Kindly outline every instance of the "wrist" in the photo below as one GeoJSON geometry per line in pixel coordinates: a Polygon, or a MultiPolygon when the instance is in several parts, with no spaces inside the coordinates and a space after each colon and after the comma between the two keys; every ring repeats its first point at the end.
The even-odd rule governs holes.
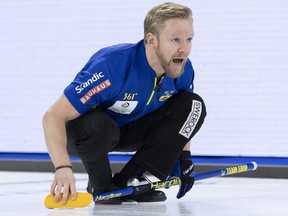
{"type": "Polygon", "coordinates": [[[60,169],[67,168],[71,169],[73,172],[73,167],[70,165],[60,165],[62,166],[58,166],[54,168],[54,172],[55,172],[60,169]]]}

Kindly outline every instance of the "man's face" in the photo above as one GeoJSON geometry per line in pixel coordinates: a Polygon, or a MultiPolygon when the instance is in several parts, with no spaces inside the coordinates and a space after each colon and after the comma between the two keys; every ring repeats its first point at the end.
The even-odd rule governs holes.
{"type": "Polygon", "coordinates": [[[194,35],[193,24],[191,19],[182,19],[176,18],[178,19],[169,19],[165,21],[165,26],[160,32],[159,37],[157,37],[158,43],[155,51],[158,58],[159,63],[164,70],[167,75],[172,78],[177,78],[183,73],[184,67],[191,50],[192,40],[194,35]]]}

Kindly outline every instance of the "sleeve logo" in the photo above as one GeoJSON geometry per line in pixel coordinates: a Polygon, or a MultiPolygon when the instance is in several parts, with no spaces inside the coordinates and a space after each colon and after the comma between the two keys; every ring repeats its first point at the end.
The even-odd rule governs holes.
{"type": "Polygon", "coordinates": [[[104,76],[103,72],[98,72],[100,73],[94,73],[92,77],[86,81],[75,87],[75,89],[78,95],[80,93],[86,88],[98,80],[104,77],[104,76]]]}
{"type": "Polygon", "coordinates": [[[84,96],[80,98],[81,103],[84,104],[88,102],[91,98],[93,96],[97,94],[102,91],[108,87],[112,85],[109,79],[106,80],[93,88],[87,92],[84,96]]]}

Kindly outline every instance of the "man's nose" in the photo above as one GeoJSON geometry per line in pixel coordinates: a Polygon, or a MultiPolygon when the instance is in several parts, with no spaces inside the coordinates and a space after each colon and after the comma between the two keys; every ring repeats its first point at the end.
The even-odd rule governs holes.
{"type": "Polygon", "coordinates": [[[191,43],[190,43],[185,42],[181,43],[178,49],[178,52],[181,53],[189,53],[191,48],[191,43]]]}

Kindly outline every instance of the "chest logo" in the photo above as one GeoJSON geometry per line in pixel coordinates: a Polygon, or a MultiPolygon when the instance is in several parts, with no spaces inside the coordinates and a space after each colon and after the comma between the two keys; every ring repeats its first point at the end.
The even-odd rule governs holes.
{"type": "Polygon", "coordinates": [[[138,103],[138,101],[116,101],[112,106],[108,108],[110,110],[117,113],[124,114],[130,114],[136,107],[138,103]]]}
{"type": "Polygon", "coordinates": [[[174,91],[166,91],[165,90],[164,95],[162,95],[159,99],[160,102],[162,102],[168,99],[173,95],[174,91]]]}

